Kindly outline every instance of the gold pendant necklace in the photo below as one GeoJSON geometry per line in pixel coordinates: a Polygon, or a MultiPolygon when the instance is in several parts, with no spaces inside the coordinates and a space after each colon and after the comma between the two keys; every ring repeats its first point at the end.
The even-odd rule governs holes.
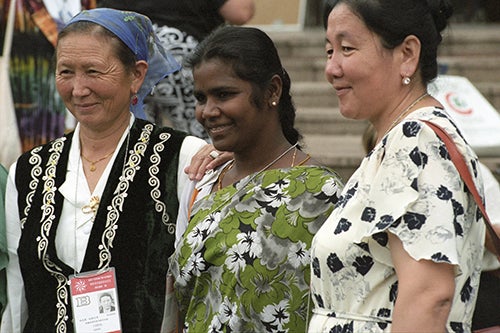
{"type": "Polygon", "coordinates": [[[114,152],[114,150],[110,152],[110,153],[103,157],[95,161],[93,161],[84,156],[83,152],[81,152],[81,156],[88,162],[90,163],[89,171],[94,172],[96,169],[95,163],[96,164],[106,159],[111,156],[114,152]]]}
{"type": "Polygon", "coordinates": [[[100,200],[99,196],[92,196],[90,200],[89,204],[85,205],[82,207],[82,211],[84,214],[88,214],[93,213],[95,217],[95,215],[99,206],[100,200]]]}

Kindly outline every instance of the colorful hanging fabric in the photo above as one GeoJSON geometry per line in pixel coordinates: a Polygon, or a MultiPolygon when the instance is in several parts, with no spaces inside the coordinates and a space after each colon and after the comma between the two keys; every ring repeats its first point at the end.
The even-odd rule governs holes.
{"type": "MultiPolygon", "coordinates": [[[[65,9],[76,7],[70,2],[77,1],[84,9],[95,5],[95,0],[75,0],[51,1],[49,13],[43,0],[25,0],[17,2],[15,27],[11,53],[10,76],[12,91],[23,152],[33,147],[47,142],[62,135],[66,129],[66,109],[56,90],[54,74],[55,68],[53,56],[58,26],[60,26],[63,18],[69,15],[65,9]],[[50,13],[62,13],[54,19],[50,13]]],[[[5,28],[5,20],[11,0],[0,0],[2,11],[2,41],[5,28]]]]}

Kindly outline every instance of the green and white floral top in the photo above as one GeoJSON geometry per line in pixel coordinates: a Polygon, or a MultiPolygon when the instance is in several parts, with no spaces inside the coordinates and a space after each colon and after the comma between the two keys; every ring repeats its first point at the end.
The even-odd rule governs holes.
{"type": "MultiPolygon", "coordinates": [[[[172,269],[175,279],[176,294],[180,303],[180,311],[184,318],[184,332],[304,332],[309,314],[308,307],[310,271],[310,245],[314,235],[332,211],[342,187],[338,176],[328,168],[316,166],[298,166],[291,168],[270,170],[249,176],[230,186],[226,187],[203,198],[198,198],[192,209],[191,219],[172,259],[172,269]]],[[[211,176],[212,182],[205,182],[204,186],[211,188],[217,177],[211,176]]]]}

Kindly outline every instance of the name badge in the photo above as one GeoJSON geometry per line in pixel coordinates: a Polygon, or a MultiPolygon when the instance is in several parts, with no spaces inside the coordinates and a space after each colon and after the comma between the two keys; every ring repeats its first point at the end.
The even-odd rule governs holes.
{"type": "Polygon", "coordinates": [[[71,275],[69,281],[70,285],[71,301],[73,312],[73,320],[75,332],[83,333],[98,332],[122,333],[115,274],[114,268],[110,268],[104,271],[94,271],[76,275],[71,275]]]}

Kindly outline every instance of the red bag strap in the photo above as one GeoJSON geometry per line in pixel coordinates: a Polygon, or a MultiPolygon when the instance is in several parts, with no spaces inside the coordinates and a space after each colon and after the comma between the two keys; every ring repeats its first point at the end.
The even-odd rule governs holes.
{"type": "Polygon", "coordinates": [[[448,133],[441,127],[429,121],[424,120],[422,121],[432,128],[445,144],[450,155],[451,159],[469,190],[473,196],[475,201],[481,212],[487,229],[493,241],[497,256],[500,257],[500,239],[493,228],[486,212],[485,207],[474,183],[472,177],[463,157],[456,145],[448,133]]]}

